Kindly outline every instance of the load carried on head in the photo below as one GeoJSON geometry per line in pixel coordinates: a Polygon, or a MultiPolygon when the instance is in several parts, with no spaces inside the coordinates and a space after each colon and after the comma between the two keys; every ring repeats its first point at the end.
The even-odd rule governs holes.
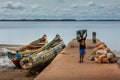
{"type": "Polygon", "coordinates": [[[76,33],[76,35],[77,41],[81,36],[85,36],[83,35],[88,32],[87,31],[86,29],[82,29],[84,30],[78,30],[76,33]]]}
{"type": "Polygon", "coordinates": [[[98,63],[112,63],[116,61],[116,58],[114,53],[112,53],[112,51],[107,47],[105,43],[101,42],[97,42],[95,47],[91,53],[90,54],[90,60],[92,60],[98,63]]]}

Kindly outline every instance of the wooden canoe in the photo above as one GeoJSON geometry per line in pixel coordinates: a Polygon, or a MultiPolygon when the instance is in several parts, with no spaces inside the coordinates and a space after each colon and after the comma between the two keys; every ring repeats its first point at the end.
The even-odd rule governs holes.
{"type": "Polygon", "coordinates": [[[30,71],[31,72],[35,72],[39,70],[43,67],[50,63],[59,52],[60,54],[61,49],[62,51],[63,49],[65,46],[65,45],[62,39],[61,39],[59,35],[56,35],[56,36],[51,42],[46,45],[46,47],[43,47],[45,48],[41,51],[37,53],[31,55],[25,58],[21,59],[20,64],[23,69],[26,69],[30,71]]]}
{"type": "Polygon", "coordinates": [[[18,67],[20,67],[20,63],[19,65],[20,60],[24,57],[26,57],[35,52],[40,51],[45,47],[46,44],[47,46],[47,42],[48,43],[46,38],[44,37],[46,36],[41,36],[43,37],[39,39],[34,41],[27,45],[23,46],[20,47],[12,51],[9,51],[8,54],[8,58],[18,67]]]}

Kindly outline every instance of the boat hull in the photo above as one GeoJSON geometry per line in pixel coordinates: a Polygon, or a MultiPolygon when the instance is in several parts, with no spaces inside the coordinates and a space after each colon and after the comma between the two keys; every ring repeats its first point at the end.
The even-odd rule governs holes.
{"type": "Polygon", "coordinates": [[[23,46],[17,49],[18,50],[9,51],[7,55],[8,55],[8,58],[17,66],[15,67],[20,67],[20,60],[24,57],[26,57],[36,52],[40,51],[48,44],[47,41],[41,42],[40,43],[40,39],[43,39],[41,38],[37,40],[29,44],[30,45],[23,46]],[[37,42],[36,43],[36,41],[37,41],[37,42]],[[32,48],[32,49],[31,50],[31,48],[32,48]]]}
{"type": "Polygon", "coordinates": [[[20,63],[19,65],[20,59],[16,58],[18,59],[14,59],[10,60],[18,67],[21,68],[20,63]]]}
{"type": "Polygon", "coordinates": [[[39,53],[37,54],[41,54],[43,55],[38,55],[32,56],[33,60],[31,61],[26,62],[28,63],[24,63],[24,61],[25,59],[29,59],[30,57],[29,58],[25,58],[21,60],[20,63],[20,64],[22,67],[22,68],[26,69],[30,72],[34,73],[35,72],[40,71],[50,63],[55,57],[55,56],[61,52],[65,46],[65,45],[62,41],[60,44],[51,49],[47,51],[46,50],[39,53]],[[31,65],[28,64],[31,63],[31,65]]]}

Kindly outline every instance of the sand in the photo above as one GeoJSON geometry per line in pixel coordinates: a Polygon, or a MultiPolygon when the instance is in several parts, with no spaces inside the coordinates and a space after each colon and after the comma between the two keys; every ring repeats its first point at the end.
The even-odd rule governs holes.
{"type": "Polygon", "coordinates": [[[36,76],[37,75],[27,76],[27,72],[28,73],[26,70],[20,69],[13,69],[15,70],[10,70],[5,72],[1,72],[0,75],[0,80],[33,80],[36,76]]]}

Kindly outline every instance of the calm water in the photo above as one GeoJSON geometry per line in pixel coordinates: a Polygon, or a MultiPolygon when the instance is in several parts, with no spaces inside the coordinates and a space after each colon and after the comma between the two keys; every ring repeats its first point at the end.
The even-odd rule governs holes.
{"type": "Polygon", "coordinates": [[[120,27],[120,22],[118,21],[87,21],[67,22],[38,22],[34,22],[30,21],[32,22],[0,22],[0,44],[4,43],[5,44],[27,44],[32,41],[41,37],[43,34],[47,34],[48,38],[49,41],[54,38],[56,34],[60,34],[63,39],[64,40],[66,44],[74,38],[76,38],[76,31],[80,29],[87,29],[88,31],[88,37],[86,38],[92,38],[92,33],[93,31],[97,33],[97,38],[106,43],[110,49],[111,48],[113,50],[120,50],[120,41],[119,43],[120,37],[120,30],[119,25],[120,27]]]}

